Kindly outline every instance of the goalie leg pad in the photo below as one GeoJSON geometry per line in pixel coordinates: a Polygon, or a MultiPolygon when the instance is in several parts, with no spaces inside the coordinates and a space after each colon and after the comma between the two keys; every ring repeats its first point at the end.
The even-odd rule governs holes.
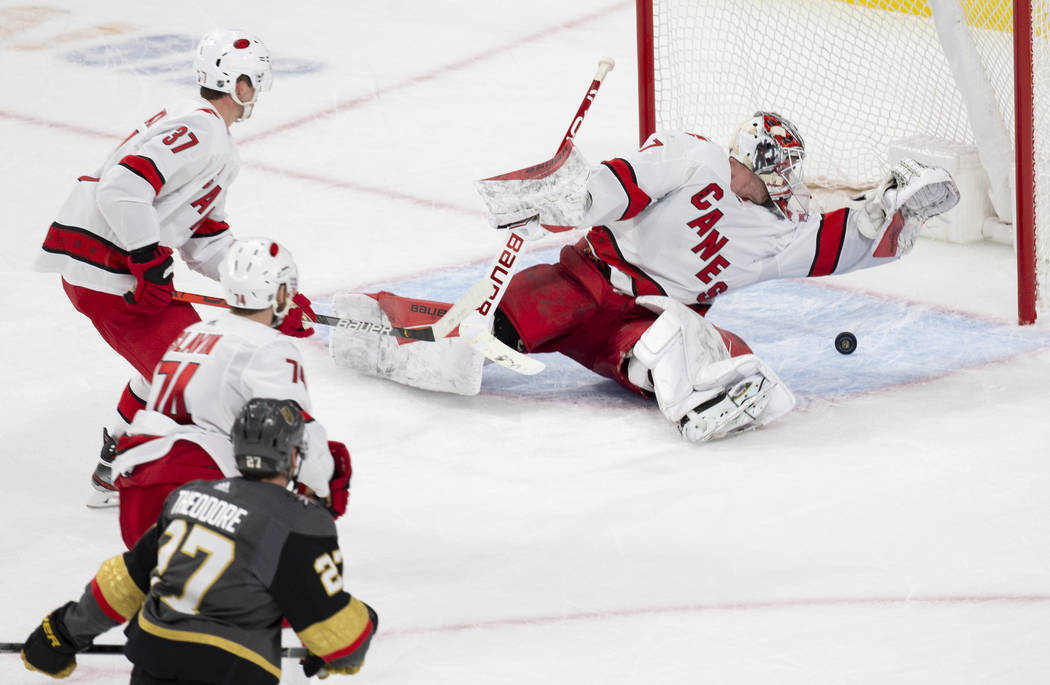
{"type": "Polygon", "coordinates": [[[640,388],[649,377],[662,412],[689,441],[701,442],[764,425],[789,411],[795,404],[794,396],[767,365],[750,353],[732,357],[722,334],[714,325],[680,303],[661,297],[641,297],[636,301],[651,309],[664,311],[643,335],[633,349],[627,372],[640,388]]]}
{"type": "MultiPolygon", "coordinates": [[[[720,362],[706,371],[719,379],[712,384],[720,391],[704,402],[687,411],[677,422],[678,429],[686,439],[692,442],[704,442],[765,425],[786,413],[795,405],[794,395],[788,390],[772,370],[751,354],[720,362]]],[[[698,387],[698,396],[710,395],[710,389],[702,390],[698,387]]]]}
{"type": "MultiPolygon", "coordinates": [[[[662,313],[642,335],[632,350],[633,359],[648,369],[661,411],[669,420],[677,422],[687,410],[707,400],[718,392],[713,389],[708,397],[696,397],[694,387],[706,368],[713,364],[730,358],[730,353],[718,329],[695,312],[667,297],[645,296],[635,300],[642,306],[662,313]]],[[[639,373],[637,368],[632,371],[629,364],[628,375],[637,378],[639,373]]]]}
{"type": "Polygon", "coordinates": [[[474,396],[480,389],[485,358],[458,337],[448,337],[434,342],[418,341],[399,344],[399,339],[379,332],[385,327],[389,327],[391,322],[376,299],[362,293],[341,293],[333,299],[334,314],[340,317],[366,322],[365,326],[356,329],[332,328],[330,340],[330,354],[336,363],[368,375],[388,379],[402,384],[429,390],[474,396]]]}

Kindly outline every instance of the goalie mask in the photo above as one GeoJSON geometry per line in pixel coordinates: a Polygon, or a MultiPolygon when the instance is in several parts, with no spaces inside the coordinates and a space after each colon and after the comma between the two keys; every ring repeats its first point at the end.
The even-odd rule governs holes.
{"type": "Polygon", "coordinates": [[[764,183],[769,193],[772,204],[779,215],[794,221],[803,221],[808,213],[810,194],[802,180],[802,165],[805,155],[804,142],[794,125],[779,114],[760,111],[740,125],[730,146],[730,155],[752,170],[764,183]]]}
{"type": "Polygon", "coordinates": [[[245,108],[238,122],[250,118],[254,105],[262,91],[269,90],[272,85],[272,71],[269,51],[261,41],[251,34],[240,30],[219,29],[209,32],[199,42],[194,62],[197,84],[203,87],[220,92],[230,94],[234,101],[245,108]],[[236,91],[237,79],[243,75],[249,79],[254,90],[251,101],[241,101],[236,91]]]}
{"type": "Polygon", "coordinates": [[[283,246],[275,241],[265,238],[249,238],[239,240],[231,246],[219,267],[219,280],[225,292],[225,301],[232,307],[252,310],[271,309],[274,314],[274,328],[282,322],[291,305],[293,296],[298,292],[298,271],[291,253],[283,246]],[[283,305],[277,301],[281,286],[285,287],[285,298],[283,305]]]}
{"type": "Polygon", "coordinates": [[[295,402],[288,400],[265,398],[253,398],[244,406],[234,422],[231,432],[235,460],[239,471],[245,477],[264,478],[280,475],[287,475],[291,484],[295,482],[305,451],[305,423],[301,412],[295,402]]]}

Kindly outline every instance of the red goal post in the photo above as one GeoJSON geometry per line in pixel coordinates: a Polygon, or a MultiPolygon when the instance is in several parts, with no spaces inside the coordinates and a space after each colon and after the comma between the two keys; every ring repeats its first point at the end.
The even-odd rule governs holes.
{"type": "Polygon", "coordinates": [[[640,139],[660,128],[689,129],[727,143],[740,119],[762,108],[779,112],[798,125],[807,142],[807,183],[820,190],[855,189],[874,186],[900,156],[927,156],[955,173],[964,197],[949,226],[931,227],[928,234],[964,242],[989,237],[1016,245],[1018,318],[1021,325],[1035,322],[1038,313],[1050,313],[1050,95],[1050,0],[747,0],[637,0],[640,139]]]}

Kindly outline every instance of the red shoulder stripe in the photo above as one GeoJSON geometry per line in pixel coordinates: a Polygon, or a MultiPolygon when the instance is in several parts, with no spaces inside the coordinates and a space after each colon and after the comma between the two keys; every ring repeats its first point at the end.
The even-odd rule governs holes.
{"type": "Polygon", "coordinates": [[[159,194],[165,182],[164,177],[154,163],[150,158],[138,155],[128,155],[121,159],[119,164],[138,176],[144,179],[153,187],[155,194],[159,194]]]}
{"type": "Polygon", "coordinates": [[[601,163],[612,172],[623,188],[628,199],[627,207],[619,220],[626,220],[638,215],[642,211],[651,203],[651,198],[639,187],[634,170],[628,162],[620,157],[601,163]]]}
{"type": "Polygon", "coordinates": [[[210,108],[199,108],[198,112],[199,111],[203,111],[213,115],[214,116],[221,119],[221,117],[214,109],[210,108]]]}

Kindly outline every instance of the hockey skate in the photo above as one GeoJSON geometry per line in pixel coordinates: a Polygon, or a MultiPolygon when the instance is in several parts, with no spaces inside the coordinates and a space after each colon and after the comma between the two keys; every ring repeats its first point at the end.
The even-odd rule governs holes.
{"type": "Polygon", "coordinates": [[[112,463],[116,455],[116,441],[104,427],[103,432],[103,444],[98,463],[91,479],[92,491],[86,504],[89,508],[103,508],[119,506],[119,493],[113,481],[112,463]]]}
{"type": "Polygon", "coordinates": [[[754,374],[736,383],[727,391],[718,394],[689,411],[678,421],[678,429],[689,442],[703,442],[756,427],[755,421],[767,407],[776,384],[761,374],[754,374]]]}

